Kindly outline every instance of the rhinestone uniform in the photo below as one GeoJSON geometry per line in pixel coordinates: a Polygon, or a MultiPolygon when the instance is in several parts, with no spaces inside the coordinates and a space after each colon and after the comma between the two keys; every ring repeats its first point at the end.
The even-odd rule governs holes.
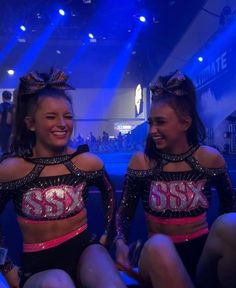
{"type": "MultiPolygon", "coordinates": [[[[0,183],[0,211],[2,211],[9,200],[13,201],[17,215],[29,220],[44,221],[58,220],[72,217],[84,209],[88,198],[89,187],[97,187],[101,193],[105,218],[105,229],[109,236],[114,229],[114,217],[115,211],[114,190],[108,175],[104,167],[99,170],[89,172],[80,170],[72,161],[75,156],[81,153],[88,151],[87,145],[80,145],[74,154],[53,157],[39,158],[25,158],[25,160],[34,163],[34,167],[30,173],[23,178],[8,182],[0,183]],[[30,200],[25,202],[26,203],[23,210],[23,203],[24,197],[29,191],[34,192],[34,189],[38,189],[35,195],[40,192],[41,193],[38,197],[43,193],[51,192],[47,196],[52,195],[55,189],[57,197],[61,193],[72,193],[76,188],[81,190],[79,194],[81,199],[77,199],[79,204],[77,208],[70,210],[69,208],[65,213],[58,217],[51,217],[53,211],[48,211],[42,212],[39,207],[36,213],[30,213],[32,206],[30,200]],[[56,165],[60,164],[66,166],[69,171],[68,174],[57,176],[40,176],[40,174],[45,167],[49,165],[56,165]]],[[[3,269],[7,268],[10,264],[6,263],[7,266],[3,269]]]]}
{"type": "Polygon", "coordinates": [[[117,228],[117,234],[116,239],[120,238],[127,242],[129,229],[140,198],[145,212],[155,217],[174,218],[193,217],[205,213],[211,200],[212,193],[218,193],[220,204],[220,213],[231,212],[234,208],[234,196],[231,182],[226,167],[215,169],[206,168],[201,166],[197,159],[193,157],[193,153],[199,148],[199,145],[190,148],[186,153],[179,155],[164,154],[157,150],[157,164],[153,169],[145,170],[135,170],[128,168],[125,178],[124,186],[120,203],[116,218],[117,228]],[[152,189],[157,189],[161,185],[167,187],[173,187],[173,185],[177,185],[174,191],[169,188],[168,193],[172,193],[173,197],[169,197],[169,206],[165,201],[165,194],[160,195],[164,200],[160,205],[152,205],[152,189]],[[169,172],[163,171],[163,167],[170,162],[180,162],[185,161],[191,168],[191,170],[182,172],[169,172]],[[198,192],[201,198],[194,206],[189,204],[192,197],[196,196],[191,192],[184,195],[178,191],[179,187],[187,187],[187,192],[190,187],[194,187],[197,185],[202,188],[198,192]],[[187,197],[189,197],[189,203],[185,202],[187,197]]]}

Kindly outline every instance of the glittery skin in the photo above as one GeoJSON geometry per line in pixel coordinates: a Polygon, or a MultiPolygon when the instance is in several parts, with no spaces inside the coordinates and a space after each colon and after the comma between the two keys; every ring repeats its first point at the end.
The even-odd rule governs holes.
{"type": "Polygon", "coordinates": [[[208,208],[211,197],[211,193],[215,193],[214,187],[218,194],[220,202],[220,214],[233,211],[234,207],[234,196],[232,187],[226,167],[213,169],[202,167],[192,154],[199,146],[196,146],[181,156],[177,155],[173,155],[163,154],[159,152],[158,157],[158,163],[153,169],[145,170],[135,170],[128,168],[126,176],[120,204],[116,217],[117,237],[122,239],[127,242],[129,228],[140,198],[141,198],[143,206],[145,212],[155,217],[172,218],[194,217],[204,213],[208,208]],[[185,161],[191,167],[191,171],[177,172],[167,172],[163,171],[163,167],[168,163],[173,162],[180,162],[185,161]]]}
{"type": "Polygon", "coordinates": [[[0,211],[2,211],[9,200],[12,198],[17,215],[30,220],[38,220],[36,221],[67,219],[77,214],[84,208],[88,198],[88,188],[94,186],[100,190],[102,198],[102,203],[105,216],[105,229],[108,236],[112,234],[114,218],[115,208],[114,191],[108,176],[104,168],[95,171],[87,172],[81,170],[74,165],[71,160],[78,154],[88,151],[88,149],[79,147],[74,154],[48,158],[24,159],[35,164],[31,172],[23,178],[9,182],[0,183],[0,211]],[[57,176],[40,176],[40,174],[47,165],[55,165],[61,164],[66,166],[69,171],[68,174],[57,176]]]}

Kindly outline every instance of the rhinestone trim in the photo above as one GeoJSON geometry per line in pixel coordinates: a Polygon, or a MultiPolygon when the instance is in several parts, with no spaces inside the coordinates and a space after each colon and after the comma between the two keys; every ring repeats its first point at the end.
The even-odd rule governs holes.
{"type": "Polygon", "coordinates": [[[71,154],[63,155],[52,157],[48,157],[32,158],[24,157],[25,160],[35,164],[49,165],[62,164],[70,160],[77,155],[83,152],[88,152],[89,150],[88,146],[86,144],[84,145],[80,145],[75,152],[71,154]]]}
{"type": "Polygon", "coordinates": [[[156,152],[157,156],[164,160],[165,160],[169,162],[179,162],[183,161],[189,157],[198,149],[200,145],[198,143],[197,145],[190,147],[190,149],[184,153],[180,154],[172,154],[164,153],[159,150],[156,150],[156,152]]]}

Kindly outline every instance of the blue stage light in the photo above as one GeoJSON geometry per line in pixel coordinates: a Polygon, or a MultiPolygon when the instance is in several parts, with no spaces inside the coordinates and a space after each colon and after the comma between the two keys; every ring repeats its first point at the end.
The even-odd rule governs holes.
{"type": "Polygon", "coordinates": [[[203,62],[203,60],[204,60],[202,56],[199,56],[198,59],[199,62],[203,62]]]}
{"type": "Polygon", "coordinates": [[[94,39],[94,35],[91,33],[89,33],[88,36],[90,39],[94,39]]]}
{"type": "Polygon", "coordinates": [[[7,73],[11,76],[14,75],[15,71],[13,69],[9,69],[8,71],[7,69],[7,73]]]}
{"type": "Polygon", "coordinates": [[[145,21],[146,23],[146,18],[144,16],[140,16],[139,19],[140,21],[144,23],[145,21]]]}
{"type": "Polygon", "coordinates": [[[26,31],[26,27],[23,25],[21,25],[20,28],[22,31],[26,31]]]}
{"type": "Polygon", "coordinates": [[[61,16],[64,16],[65,15],[65,11],[63,9],[59,9],[59,11],[58,11],[61,16]]]}

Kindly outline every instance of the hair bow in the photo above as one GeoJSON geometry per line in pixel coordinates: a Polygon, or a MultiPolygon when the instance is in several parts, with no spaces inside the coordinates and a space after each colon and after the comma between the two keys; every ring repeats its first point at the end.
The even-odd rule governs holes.
{"type": "Polygon", "coordinates": [[[52,69],[50,73],[48,74],[44,73],[40,73],[36,71],[31,72],[20,78],[20,81],[24,88],[24,94],[33,94],[45,88],[45,87],[49,87],[62,90],[70,90],[75,89],[66,83],[66,82],[68,78],[66,74],[61,70],[57,69],[52,69]]]}
{"type": "Polygon", "coordinates": [[[152,91],[152,98],[154,99],[157,97],[161,96],[165,93],[169,93],[173,94],[177,96],[186,94],[186,91],[181,87],[184,80],[185,82],[186,78],[182,72],[178,70],[168,79],[168,75],[167,77],[160,76],[158,79],[156,84],[150,86],[150,90],[152,91]]]}

